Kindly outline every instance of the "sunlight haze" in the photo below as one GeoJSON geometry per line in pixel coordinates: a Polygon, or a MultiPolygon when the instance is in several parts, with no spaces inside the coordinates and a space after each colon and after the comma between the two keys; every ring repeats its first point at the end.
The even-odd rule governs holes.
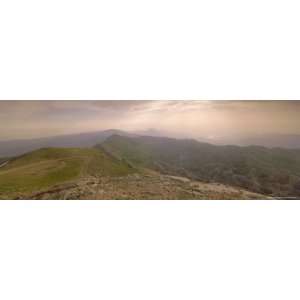
{"type": "Polygon", "coordinates": [[[234,142],[239,139],[267,134],[287,135],[300,134],[300,124],[299,120],[300,110],[300,102],[296,101],[0,101],[0,140],[24,139],[111,129],[119,129],[127,131],[182,138],[191,138],[219,143],[234,142]]]}

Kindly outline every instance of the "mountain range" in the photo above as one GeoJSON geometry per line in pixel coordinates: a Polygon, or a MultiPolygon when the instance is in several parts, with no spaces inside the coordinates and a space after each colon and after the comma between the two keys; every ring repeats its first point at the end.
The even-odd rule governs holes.
{"type": "Polygon", "coordinates": [[[0,157],[13,156],[19,155],[35,150],[42,148],[51,147],[83,147],[81,148],[89,147],[93,147],[97,143],[103,141],[114,134],[130,136],[135,136],[134,134],[114,129],[99,131],[74,134],[62,135],[41,138],[29,139],[8,140],[0,141],[0,157]]]}
{"type": "MultiPolygon", "coordinates": [[[[0,140],[0,158],[2,157],[20,155],[27,152],[47,147],[93,147],[94,145],[103,141],[107,138],[115,134],[130,137],[144,136],[163,137],[175,137],[169,133],[151,128],[150,129],[131,132],[115,129],[111,129],[100,131],[70,134],[30,139],[0,140]]],[[[286,135],[261,135],[241,138],[233,138],[227,137],[225,141],[208,139],[199,137],[196,141],[219,145],[227,145],[229,144],[243,146],[255,145],[270,148],[300,149],[300,135],[286,135]]],[[[181,135],[180,139],[184,139],[181,135]]]]}
{"type": "Polygon", "coordinates": [[[18,198],[35,197],[80,198],[93,197],[97,199],[108,198],[125,199],[129,198],[146,199],[201,199],[206,198],[210,199],[279,198],[300,198],[300,149],[268,148],[260,146],[223,146],[206,143],[191,139],[178,139],[155,136],[144,136],[119,130],[108,130],[96,132],[27,140],[9,141],[0,141],[0,199],[5,197],[18,198]]]}
{"type": "Polygon", "coordinates": [[[300,150],[300,135],[298,134],[265,134],[263,135],[249,136],[245,137],[233,138],[228,138],[226,143],[228,144],[229,143],[238,145],[242,146],[257,145],[266,147],[271,148],[280,148],[295,149],[299,148],[300,150]]]}
{"type": "Polygon", "coordinates": [[[238,186],[254,192],[277,196],[300,196],[299,183],[300,185],[300,149],[289,149],[273,148],[271,149],[259,146],[250,146],[246,147],[234,146],[218,146],[199,142],[195,140],[187,140],[153,137],[127,137],[114,135],[107,139],[97,147],[104,149],[109,153],[113,153],[116,157],[121,158],[136,165],[156,170],[163,173],[184,176],[196,180],[207,182],[217,182],[234,186],[238,186]]]}

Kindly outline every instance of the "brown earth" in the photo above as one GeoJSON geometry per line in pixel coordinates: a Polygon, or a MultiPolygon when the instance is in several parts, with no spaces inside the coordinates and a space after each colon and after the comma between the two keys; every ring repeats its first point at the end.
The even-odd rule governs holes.
{"type": "Polygon", "coordinates": [[[197,199],[269,199],[266,196],[249,192],[245,190],[216,183],[205,183],[197,181],[192,181],[186,178],[164,175],[149,171],[141,174],[136,173],[121,177],[94,177],[90,176],[78,181],[56,186],[48,190],[41,191],[37,193],[29,195],[20,195],[19,199],[75,199],[110,199],[114,200],[131,199],[135,200],[142,199],[147,199],[151,200],[160,199],[165,200],[172,199],[176,200],[197,199]]]}

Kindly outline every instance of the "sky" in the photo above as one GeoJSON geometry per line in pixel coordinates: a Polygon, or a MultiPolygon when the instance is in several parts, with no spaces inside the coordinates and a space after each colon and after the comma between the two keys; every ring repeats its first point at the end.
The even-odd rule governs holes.
{"type": "Polygon", "coordinates": [[[134,132],[148,131],[153,133],[157,131],[164,135],[172,137],[201,139],[220,142],[240,137],[269,134],[300,134],[300,101],[172,101],[83,101],[0,101],[0,140],[25,139],[48,136],[112,129],[119,129],[134,132]]]}

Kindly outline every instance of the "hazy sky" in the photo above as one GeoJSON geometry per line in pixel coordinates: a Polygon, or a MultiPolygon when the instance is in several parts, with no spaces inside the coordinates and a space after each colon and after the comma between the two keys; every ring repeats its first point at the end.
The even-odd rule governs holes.
{"type": "Polygon", "coordinates": [[[203,138],[217,141],[234,137],[262,134],[300,134],[300,101],[0,101],[0,140],[9,139],[28,138],[111,129],[119,129],[133,131],[147,130],[151,128],[172,136],[182,137],[203,138]]]}

